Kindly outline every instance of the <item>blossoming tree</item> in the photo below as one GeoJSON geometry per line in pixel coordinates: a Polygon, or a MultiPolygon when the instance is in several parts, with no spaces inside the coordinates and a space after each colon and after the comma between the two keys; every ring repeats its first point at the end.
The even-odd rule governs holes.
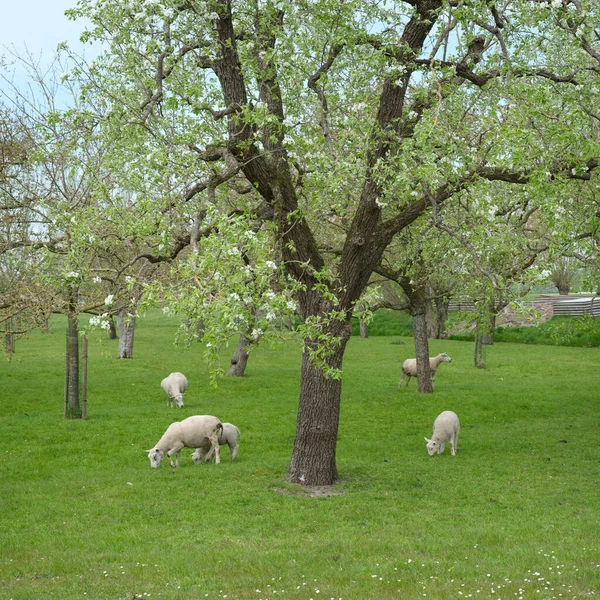
{"type": "MultiPolygon", "coordinates": [[[[153,196],[152,212],[161,217],[139,221],[139,228],[169,238],[176,225],[165,216],[188,221],[196,233],[220,219],[246,218],[248,229],[258,222],[268,229],[273,244],[263,246],[255,264],[271,259],[294,291],[303,324],[304,347],[296,433],[288,480],[309,485],[332,484],[337,478],[336,451],[341,393],[341,370],[353,310],[393,238],[427,212],[456,201],[458,193],[484,180],[527,189],[533,201],[543,202],[555,179],[591,179],[598,162],[598,146],[591,115],[598,92],[596,74],[598,10],[591,2],[512,0],[499,4],[490,1],[416,0],[381,2],[318,0],[101,0],[80,0],[70,15],[88,17],[93,25],[85,37],[104,41],[107,49],[88,76],[112,105],[104,130],[119,140],[118,169],[141,190],[168,179],[173,193],[163,200],[153,196]]],[[[216,264],[231,264],[228,254],[213,246],[210,259],[220,275],[231,271],[216,264]]],[[[197,260],[210,260],[198,247],[197,260]]]]}

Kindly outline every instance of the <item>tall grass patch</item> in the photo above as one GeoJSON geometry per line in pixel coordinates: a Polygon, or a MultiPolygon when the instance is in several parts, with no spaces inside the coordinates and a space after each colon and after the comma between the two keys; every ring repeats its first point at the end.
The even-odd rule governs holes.
{"type": "Polygon", "coordinates": [[[299,390],[300,348],[296,341],[253,350],[244,379],[221,378],[217,388],[210,387],[199,345],[173,346],[176,323],[155,312],[138,322],[133,360],[116,360],[118,342],[95,335],[90,339],[88,421],[65,421],[62,417],[65,321],[54,319],[49,335],[36,332],[18,341],[13,361],[0,363],[2,442],[0,453],[0,532],[0,600],[173,598],[294,599],[537,598],[589,598],[600,590],[600,459],[598,349],[501,344],[486,349],[487,370],[472,368],[472,343],[431,340],[431,353],[448,352],[454,361],[439,368],[434,395],[418,395],[416,381],[398,391],[401,362],[415,353],[410,337],[351,338],[345,360],[338,451],[339,482],[333,496],[313,495],[284,481],[293,443],[299,390]],[[179,469],[150,469],[145,450],[153,446],[170,423],[194,414],[213,414],[238,426],[243,434],[237,459],[230,463],[224,446],[221,465],[191,463],[191,450],[183,450],[179,469]],[[457,454],[428,457],[423,436],[430,436],[433,420],[443,410],[454,410],[462,421],[457,454]],[[171,371],[183,371],[190,382],[184,409],[169,408],[159,382],[171,371]]]}

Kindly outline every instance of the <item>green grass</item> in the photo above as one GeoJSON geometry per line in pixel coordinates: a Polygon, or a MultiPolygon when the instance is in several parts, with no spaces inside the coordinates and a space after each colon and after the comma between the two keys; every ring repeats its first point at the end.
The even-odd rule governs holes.
{"type": "Polygon", "coordinates": [[[217,389],[210,388],[199,346],[173,347],[174,323],[154,313],[138,323],[133,361],[116,360],[117,342],[94,337],[90,342],[88,421],[62,420],[64,321],[54,321],[51,334],[34,333],[19,341],[13,361],[0,363],[2,443],[0,454],[0,600],[97,600],[147,598],[186,599],[338,599],[349,600],[503,598],[587,598],[600,591],[600,545],[599,374],[597,349],[498,344],[486,349],[487,370],[472,368],[472,343],[431,340],[431,353],[448,352],[454,360],[438,370],[435,395],[419,396],[414,382],[398,391],[399,363],[414,352],[411,338],[377,337],[350,340],[345,361],[338,457],[341,496],[308,498],[283,482],[293,443],[298,396],[300,349],[296,342],[252,352],[245,379],[222,379],[217,389]],[[144,450],[155,444],[169,423],[193,414],[214,414],[239,426],[243,434],[237,460],[230,464],[226,447],[221,465],[194,465],[184,449],[180,468],[174,471],[166,464],[152,471],[144,450]],[[430,434],[434,418],[446,408],[458,412],[462,426],[457,455],[427,456],[423,437],[430,434]],[[190,382],[184,410],[168,409],[159,381],[172,370],[183,370],[190,382]]]}

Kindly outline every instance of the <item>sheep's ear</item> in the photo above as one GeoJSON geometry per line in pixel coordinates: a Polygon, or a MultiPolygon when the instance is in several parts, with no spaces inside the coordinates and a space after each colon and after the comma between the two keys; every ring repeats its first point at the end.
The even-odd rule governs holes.
{"type": "Polygon", "coordinates": [[[424,438],[427,443],[429,443],[431,440],[425,437],[424,438]]]}
{"type": "Polygon", "coordinates": [[[144,450],[146,451],[144,452],[148,453],[152,452],[153,449],[144,450]]]}

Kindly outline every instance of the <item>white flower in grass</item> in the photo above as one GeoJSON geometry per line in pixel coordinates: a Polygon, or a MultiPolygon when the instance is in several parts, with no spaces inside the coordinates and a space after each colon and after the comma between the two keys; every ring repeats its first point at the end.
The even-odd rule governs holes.
{"type": "Polygon", "coordinates": [[[92,281],[97,284],[100,284],[102,280],[101,279],[99,276],[95,276],[92,281]]]}
{"type": "Polygon", "coordinates": [[[270,261],[266,261],[266,266],[274,270],[277,269],[277,266],[275,262],[268,260],[270,261]]]}
{"type": "Polygon", "coordinates": [[[104,303],[107,307],[108,306],[112,305],[114,300],[114,295],[112,294],[110,294],[105,298],[104,303]]]}

